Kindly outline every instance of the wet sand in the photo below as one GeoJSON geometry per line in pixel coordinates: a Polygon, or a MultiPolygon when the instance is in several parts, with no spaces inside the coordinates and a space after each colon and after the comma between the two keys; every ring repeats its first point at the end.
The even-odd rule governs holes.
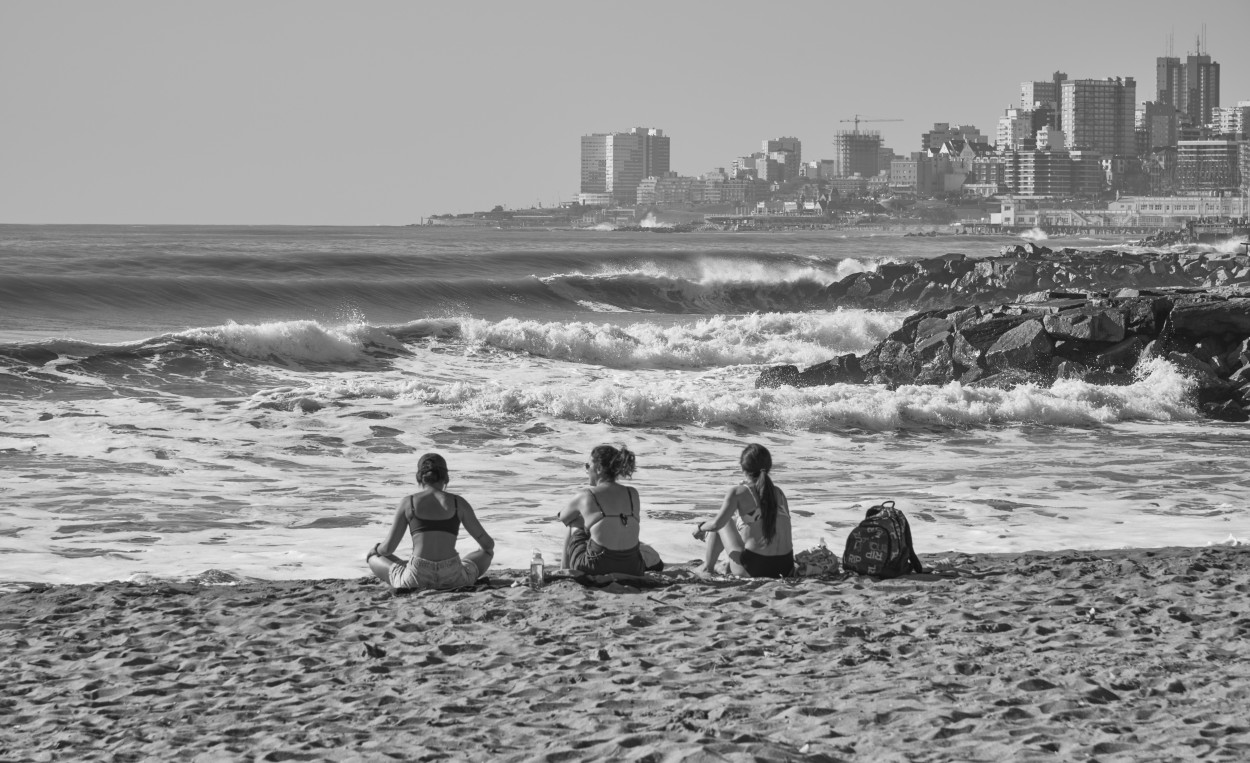
{"type": "Polygon", "coordinates": [[[536,591],[519,585],[520,571],[492,571],[489,583],[464,591],[394,595],[373,579],[246,583],[235,586],[164,584],[37,585],[0,594],[0,760],[358,760],[826,760],[867,761],[1244,760],[1250,757],[1250,549],[1243,547],[925,556],[935,573],[883,581],[852,577],[790,581],[701,580],[685,567],[654,577],[655,587],[588,588],[565,578],[536,591]]]}

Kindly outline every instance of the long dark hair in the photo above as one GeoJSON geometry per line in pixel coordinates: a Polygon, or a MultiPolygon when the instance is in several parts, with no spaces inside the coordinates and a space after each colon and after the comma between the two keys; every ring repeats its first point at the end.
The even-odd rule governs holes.
{"type": "Polygon", "coordinates": [[[636,466],[635,455],[624,446],[619,449],[609,445],[599,445],[592,450],[590,456],[592,462],[600,468],[604,477],[611,481],[615,481],[619,478],[629,478],[633,473],[636,466]]]}
{"type": "Polygon", "coordinates": [[[772,465],[771,453],[764,446],[752,443],[744,448],[740,457],[740,465],[751,481],[756,493],[761,513],[764,537],[770,543],[775,535],[778,509],[774,486],[769,476],[772,465]]]}
{"type": "Polygon", "coordinates": [[[448,468],[445,459],[437,453],[428,453],[421,456],[418,462],[416,477],[418,483],[422,485],[430,485],[449,482],[448,468]]]}

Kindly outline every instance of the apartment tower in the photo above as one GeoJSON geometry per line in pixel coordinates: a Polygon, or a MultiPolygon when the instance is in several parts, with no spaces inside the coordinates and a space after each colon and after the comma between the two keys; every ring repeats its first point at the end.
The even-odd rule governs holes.
{"type": "Polygon", "coordinates": [[[1200,37],[1196,43],[1196,52],[1187,56],[1183,63],[1179,57],[1158,57],[1156,67],[1156,101],[1176,107],[1184,116],[1186,122],[1191,125],[1206,125],[1212,121],[1214,109],[1219,106],[1220,64],[1211,60],[1210,54],[1202,52],[1202,41],[1200,37]]]}
{"type": "Polygon", "coordinates": [[[1095,151],[1107,156],[1118,155],[1131,155],[1135,153],[1136,86],[1134,78],[1118,78],[1069,80],[1062,83],[1060,108],[1062,128],[1067,138],[1067,148],[1095,151]]]}
{"type": "MultiPolygon", "coordinates": [[[[1067,81],[1067,75],[1063,72],[1055,71],[1050,81],[1042,81],[1022,82],[1020,105],[1023,109],[1036,111],[1040,108],[1049,108],[1057,120],[1061,118],[1060,104],[1062,84],[1067,81]]],[[[1060,130],[1063,126],[1060,122],[1052,125],[1060,130]]]]}
{"type": "Polygon", "coordinates": [[[581,137],[581,197],[589,199],[599,197],[610,198],[613,203],[624,205],[636,204],[638,184],[646,177],[661,177],[669,173],[670,157],[670,140],[660,129],[637,127],[628,132],[585,135],[581,137]]]}

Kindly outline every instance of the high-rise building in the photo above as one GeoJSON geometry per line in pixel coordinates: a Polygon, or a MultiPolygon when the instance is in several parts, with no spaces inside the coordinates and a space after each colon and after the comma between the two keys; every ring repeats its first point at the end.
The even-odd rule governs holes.
{"type": "Polygon", "coordinates": [[[1182,109],[1193,124],[1205,125],[1211,122],[1213,109],[1219,106],[1220,66],[1218,62],[1213,62],[1208,54],[1198,52],[1187,57],[1185,67],[1185,87],[1186,99],[1182,109]]]}
{"type": "Polygon", "coordinates": [[[784,180],[792,180],[798,178],[801,174],[802,156],[801,141],[793,137],[783,137],[762,141],[761,151],[781,167],[784,180]]]}
{"type": "Polygon", "coordinates": [[[1050,81],[1042,81],[1022,82],[1020,105],[1023,109],[1036,110],[1040,107],[1048,107],[1056,120],[1052,125],[1059,129],[1063,125],[1057,121],[1060,117],[1061,86],[1067,79],[1066,73],[1055,71],[1050,81]]]}
{"type": "Polygon", "coordinates": [[[1134,126],[1135,122],[1136,87],[1134,78],[1117,78],[1099,80],[1089,79],[1064,81],[1061,87],[1061,123],[1069,149],[1083,149],[1096,151],[1104,155],[1132,155],[1135,148],[1134,126]]]}
{"type": "Polygon", "coordinates": [[[1183,101],[1184,81],[1184,68],[1179,57],[1168,56],[1156,58],[1156,96],[1155,101],[1162,104],[1169,104],[1178,108],[1183,101]]]}
{"type": "Polygon", "coordinates": [[[997,126],[995,144],[996,149],[1000,151],[1021,150],[1031,150],[1035,148],[1036,142],[1035,134],[1037,129],[1033,126],[1033,110],[1022,108],[1007,108],[1004,116],[999,119],[997,126]]]}
{"type": "Polygon", "coordinates": [[[1145,133],[1143,154],[1157,148],[1175,146],[1178,140],[1179,112],[1173,104],[1164,102],[1145,102],[1141,111],[1138,129],[1145,133]]]}
{"type": "Polygon", "coordinates": [[[1237,191],[1241,185],[1240,168],[1240,148],[1237,141],[1219,140],[1179,141],[1176,173],[1179,190],[1183,193],[1207,193],[1237,191]]]}
{"type": "Polygon", "coordinates": [[[881,171],[880,160],[881,137],[878,131],[868,131],[853,130],[849,131],[839,131],[835,136],[835,149],[838,165],[838,172],[841,177],[850,177],[857,174],[864,178],[874,177],[881,171]]]}
{"type": "Polygon", "coordinates": [[[624,133],[612,133],[585,135],[581,138],[581,197],[597,200],[605,195],[617,204],[630,205],[636,204],[638,184],[646,177],[664,177],[669,172],[670,156],[670,140],[660,129],[639,127],[624,133]]]}
{"type": "Polygon", "coordinates": [[[1198,39],[1194,53],[1188,55],[1182,64],[1179,57],[1161,57],[1157,59],[1156,72],[1157,102],[1174,105],[1183,115],[1190,125],[1205,125],[1211,122],[1213,110],[1219,106],[1220,74],[1220,64],[1211,60],[1210,54],[1202,52],[1202,40],[1198,39]]]}
{"type": "Polygon", "coordinates": [[[1004,155],[1004,184],[1010,193],[1027,196],[1065,196],[1072,193],[1072,163],[1069,153],[1065,151],[1015,151],[1004,155]]]}

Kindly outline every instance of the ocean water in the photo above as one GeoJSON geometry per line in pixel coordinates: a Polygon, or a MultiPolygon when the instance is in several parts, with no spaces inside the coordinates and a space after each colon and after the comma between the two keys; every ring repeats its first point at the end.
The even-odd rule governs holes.
{"type": "MultiPolygon", "coordinates": [[[[714,511],[737,476],[737,454],[748,441],[766,444],[775,455],[774,479],[790,496],[798,549],[825,542],[838,553],[866,506],[890,498],[909,514],[920,553],[1205,545],[1250,537],[1247,426],[1200,420],[1189,402],[1190,382],[1173,367],[1158,361],[1140,367],[1136,384],[1110,389],[1072,381],[1008,391],[947,387],[754,389],[760,368],[779,363],[811,364],[845,352],[864,352],[898,326],[907,313],[843,309],[823,296],[827,284],[882,263],[959,252],[978,257],[996,253],[1007,238],[830,232],[675,234],[603,231],[400,228],[0,226],[0,581],[83,582],[109,580],[355,577],[368,574],[363,553],[385,535],[399,500],[415,488],[413,472],[419,453],[438,450],[450,461],[452,488],[469,500],[498,544],[497,566],[523,568],[535,548],[556,560],[565,532],[554,517],[584,480],[586,454],[597,443],[625,444],[638,455],[634,484],[643,497],[643,537],[671,562],[701,557],[691,526],[714,511]]],[[[1125,245],[1114,240],[1074,239],[1054,244],[1095,250],[1125,245]]]]}

